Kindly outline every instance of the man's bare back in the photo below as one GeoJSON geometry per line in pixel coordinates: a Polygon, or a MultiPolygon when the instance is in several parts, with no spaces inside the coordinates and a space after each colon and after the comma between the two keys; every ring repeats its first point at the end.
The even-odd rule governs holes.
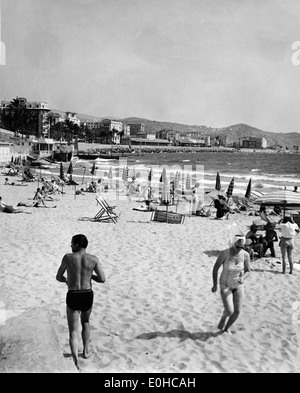
{"type": "MultiPolygon", "coordinates": [[[[66,266],[67,274],[67,284],[69,290],[86,290],[91,289],[91,280],[93,275],[93,271],[97,269],[98,259],[96,256],[79,251],[79,252],[67,254],[63,257],[62,263],[66,266]]],[[[101,271],[95,271],[97,275],[101,276],[101,271]]]]}
{"type": "Polygon", "coordinates": [[[73,252],[64,255],[61,265],[57,273],[56,279],[61,282],[66,282],[69,290],[87,290],[91,289],[91,281],[92,279],[100,283],[105,283],[105,278],[104,273],[101,267],[98,259],[95,255],[89,254],[86,252],[85,248],[81,248],[72,241],[71,247],[73,252]],[[67,271],[67,280],[64,276],[65,271],[67,271]],[[95,275],[92,273],[95,272],[95,275]]]}

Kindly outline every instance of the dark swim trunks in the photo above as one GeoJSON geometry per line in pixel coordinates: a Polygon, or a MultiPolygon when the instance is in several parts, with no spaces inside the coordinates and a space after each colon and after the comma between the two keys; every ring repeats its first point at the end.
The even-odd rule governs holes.
{"type": "Polygon", "coordinates": [[[66,303],[69,308],[74,311],[81,311],[85,312],[89,310],[92,307],[93,303],[93,292],[90,288],[90,290],[69,290],[67,293],[66,299],[66,303]]]}

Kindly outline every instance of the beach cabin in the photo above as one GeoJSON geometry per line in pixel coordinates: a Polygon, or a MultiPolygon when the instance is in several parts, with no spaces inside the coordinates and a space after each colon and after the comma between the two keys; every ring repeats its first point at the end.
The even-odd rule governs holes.
{"type": "Polygon", "coordinates": [[[0,142],[0,163],[4,163],[10,161],[11,159],[11,146],[12,144],[8,142],[0,142]]]}
{"type": "Polygon", "coordinates": [[[31,155],[36,158],[52,158],[53,156],[55,142],[53,139],[49,138],[35,138],[30,141],[31,146],[30,155],[31,155]]]}

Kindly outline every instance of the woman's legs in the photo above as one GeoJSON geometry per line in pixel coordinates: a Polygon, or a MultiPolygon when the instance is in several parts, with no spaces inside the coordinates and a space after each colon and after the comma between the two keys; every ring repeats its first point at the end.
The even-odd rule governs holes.
{"type": "Polygon", "coordinates": [[[281,246],[282,262],[282,273],[285,274],[286,270],[286,261],[287,247],[285,246],[281,246]]]}
{"type": "Polygon", "coordinates": [[[220,292],[224,308],[223,314],[219,322],[218,327],[221,330],[223,330],[228,318],[232,315],[234,311],[233,298],[232,291],[227,287],[221,287],[220,292]]]}
{"type": "Polygon", "coordinates": [[[233,293],[233,301],[234,311],[229,318],[229,319],[225,327],[224,331],[228,332],[229,329],[238,318],[240,314],[243,302],[244,296],[244,286],[241,286],[240,288],[233,290],[232,295],[233,293]]]}
{"type": "Polygon", "coordinates": [[[287,254],[290,267],[290,272],[288,273],[292,274],[293,272],[293,260],[292,256],[293,250],[293,245],[289,245],[287,248],[287,254]]]}

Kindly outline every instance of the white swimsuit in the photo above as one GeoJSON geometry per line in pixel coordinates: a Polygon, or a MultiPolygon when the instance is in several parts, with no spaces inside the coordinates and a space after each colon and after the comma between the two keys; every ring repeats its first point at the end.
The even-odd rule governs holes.
{"type": "Polygon", "coordinates": [[[245,250],[240,251],[243,255],[242,259],[240,253],[238,255],[234,256],[230,261],[229,256],[229,254],[223,265],[223,270],[220,277],[220,287],[222,288],[237,289],[239,288],[244,284],[240,283],[241,272],[243,275],[244,271],[244,256],[245,250]],[[237,261],[238,263],[235,262],[237,261]]]}

